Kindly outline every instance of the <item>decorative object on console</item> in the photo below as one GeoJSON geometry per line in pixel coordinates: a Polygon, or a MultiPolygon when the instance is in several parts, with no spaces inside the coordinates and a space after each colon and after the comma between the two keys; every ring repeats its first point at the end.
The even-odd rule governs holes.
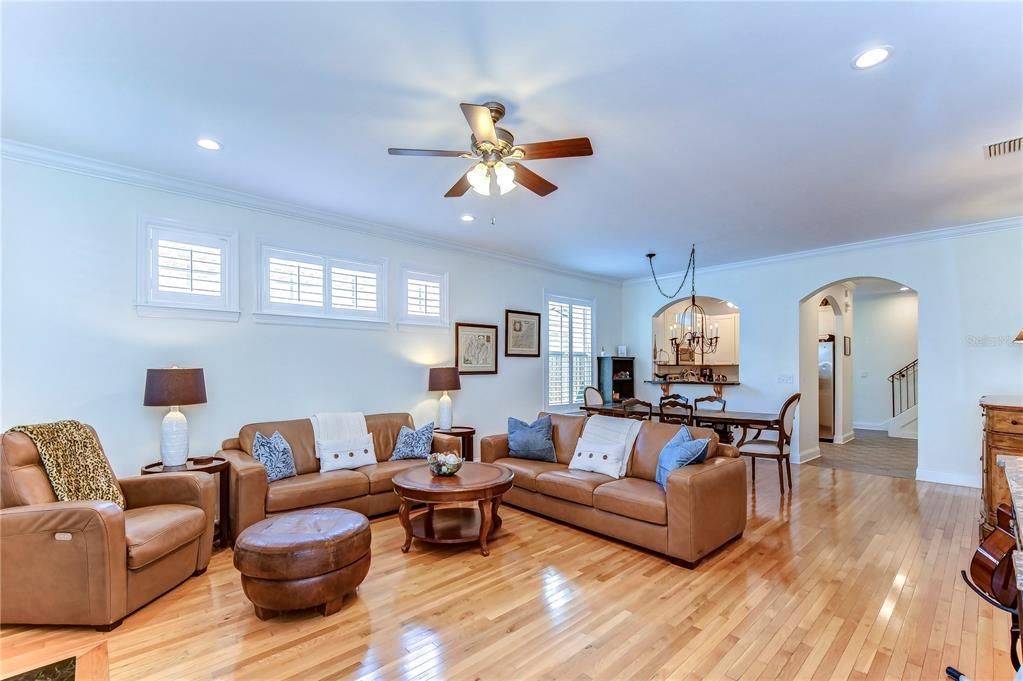
{"type": "Polygon", "coordinates": [[[456,364],[459,374],[496,374],[498,370],[497,348],[498,342],[498,327],[494,325],[461,323],[455,323],[455,342],[456,364]]]}
{"type": "Polygon", "coordinates": [[[431,422],[418,429],[414,430],[406,426],[401,426],[390,461],[394,461],[410,459],[427,459],[431,449],[434,431],[434,423],[431,422]]]}
{"type": "Polygon", "coordinates": [[[687,268],[679,285],[675,292],[668,294],[661,287],[653,266],[654,253],[646,254],[655,284],[659,292],[667,298],[674,299],[682,289],[688,279],[691,284],[691,294],[689,303],[678,316],[677,321],[680,328],[678,337],[670,339],[677,359],[683,344],[691,351],[700,355],[711,354],[716,351],[719,339],[717,326],[710,323],[708,316],[703,307],[696,302],[695,277],[696,265],[695,244],[692,244],[687,268]]]}
{"type": "Polygon", "coordinates": [[[443,453],[435,452],[428,455],[427,460],[431,473],[436,476],[445,477],[455,475],[462,466],[463,459],[454,452],[443,453]]]}
{"type": "Polygon", "coordinates": [[[618,356],[627,356],[628,354],[628,349],[626,345],[618,345],[617,348],[617,352],[618,356]]]}
{"type": "Polygon", "coordinates": [[[21,432],[30,439],[37,450],[44,469],[58,501],[110,501],[125,509],[126,500],[93,430],[83,423],[73,420],[65,420],[57,422],[13,427],[8,432],[21,432]]]}
{"type": "Polygon", "coordinates": [[[147,373],[143,406],[163,406],[170,407],[170,411],[164,417],[161,430],[161,457],[165,466],[180,466],[185,464],[188,458],[188,434],[187,419],[178,407],[187,405],[202,404],[207,402],[203,368],[183,368],[174,367],[161,369],[148,369],[147,373]]]}
{"type": "Polygon", "coordinates": [[[270,438],[258,432],[255,434],[252,446],[252,456],[264,466],[268,482],[274,482],[278,480],[297,476],[297,472],[291,447],[279,431],[275,431],[270,438]]]}
{"type": "Polygon", "coordinates": [[[508,417],[508,431],[509,457],[556,463],[554,444],[552,438],[552,421],[550,415],[543,415],[531,424],[512,417],[508,417]]]}
{"type": "Polygon", "coordinates": [[[447,391],[456,391],[461,389],[458,367],[436,367],[429,370],[428,390],[432,392],[442,391],[442,395],[439,401],[437,424],[439,429],[450,429],[452,425],[452,401],[447,391]]]}
{"type": "Polygon", "coordinates": [[[470,152],[439,150],[388,148],[390,155],[455,157],[475,160],[474,164],[445,194],[446,198],[461,197],[471,188],[477,193],[487,196],[502,195],[521,185],[540,196],[545,196],[556,190],[556,186],[515,161],[587,156],[593,153],[589,139],[584,137],[519,145],[515,145],[513,135],[507,130],[496,126],[506,113],[505,105],[490,100],[482,105],[462,103],[460,107],[472,131],[470,152]]]}
{"type": "Polygon", "coordinates": [[[316,450],[319,457],[321,473],[334,470],[353,469],[377,463],[372,434],[366,434],[347,441],[316,441],[316,450]]]}
{"type": "Polygon", "coordinates": [[[540,357],[540,339],[541,313],[536,313],[505,309],[505,342],[504,355],[511,357],[540,357]]]}

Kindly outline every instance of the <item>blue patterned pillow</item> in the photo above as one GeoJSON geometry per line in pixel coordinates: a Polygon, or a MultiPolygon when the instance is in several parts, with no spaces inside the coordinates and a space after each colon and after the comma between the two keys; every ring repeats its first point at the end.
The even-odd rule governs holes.
{"type": "Polygon", "coordinates": [[[413,459],[426,459],[431,451],[434,427],[434,423],[430,422],[416,431],[403,425],[400,431],[390,461],[413,459]]]}
{"type": "Polygon", "coordinates": [[[683,426],[679,431],[664,447],[659,456],[655,477],[657,483],[666,491],[668,476],[675,470],[683,467],[691,463],[699,463],[705,460],[710,440],[708,438],[698,439],[693,438],[687,427],[683,426]]]}
{"type": "Polygon", "coordinates": [[[268,483],[283,479],[296,476],[297,472],[292,451],[288,443],[279,432],[275,431],[271,437],[267,437],[257,431],[252,446],[252,456],[265,466],[268,483]]]}
{"type": "Polygon", "coordinates": [[[552,438],[552,418],[548,415],[539,418],[531,424],[511,417],[508,418],[508,431],[509,453],[510,457],[549,462],[557,462],[555,450],[552,438]]]}

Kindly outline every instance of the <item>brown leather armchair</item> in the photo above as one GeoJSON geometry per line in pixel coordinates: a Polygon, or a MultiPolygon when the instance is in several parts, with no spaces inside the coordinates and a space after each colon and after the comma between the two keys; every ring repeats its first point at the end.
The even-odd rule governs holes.
{"type": "Polygon", "coordinates": [[[211,475],[184,472],[122,478],[118,481],[127,504],[124,510],[112,502],[58,501],[33,441],[21,432],[8,432],[0,440],[0,624],[38,624],[89,625],[106,632],[119,625],[124,617],[196,574],[205,572],[212,549],[216,489],[211,475]]]}

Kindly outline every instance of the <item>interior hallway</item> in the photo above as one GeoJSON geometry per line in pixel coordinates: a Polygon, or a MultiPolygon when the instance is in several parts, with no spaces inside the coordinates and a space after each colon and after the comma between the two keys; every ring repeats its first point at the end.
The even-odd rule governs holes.
{"type": "Polygon", "coordinates": [[[903,478],[914,478],[917,465],[917,439],[890,438],[885,431],[878,431],[857,429],[853,440],[845,444],[838,445],[825,442],[820,443],[821,457],[807,463],[812,465],[903,478]]]}

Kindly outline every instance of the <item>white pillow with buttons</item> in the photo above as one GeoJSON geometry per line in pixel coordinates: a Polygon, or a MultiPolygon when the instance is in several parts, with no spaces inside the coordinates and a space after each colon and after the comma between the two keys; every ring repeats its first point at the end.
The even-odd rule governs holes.
{"type": "Polygon", "coordinates": [[[374,447],[372,434],[368,433],[346,441],[317,441],[317,451],[319,452],[320,472],[345,469],[353,469],[377,463],[374,447]]]}
{"type": "Polygon", "coordinates": [[[581,439],[580,437],[569,465],[569,470],[580,470],[603,474],[617,479],[622,477],[623,462],[625,454],[625,445],[581,439]]]}

